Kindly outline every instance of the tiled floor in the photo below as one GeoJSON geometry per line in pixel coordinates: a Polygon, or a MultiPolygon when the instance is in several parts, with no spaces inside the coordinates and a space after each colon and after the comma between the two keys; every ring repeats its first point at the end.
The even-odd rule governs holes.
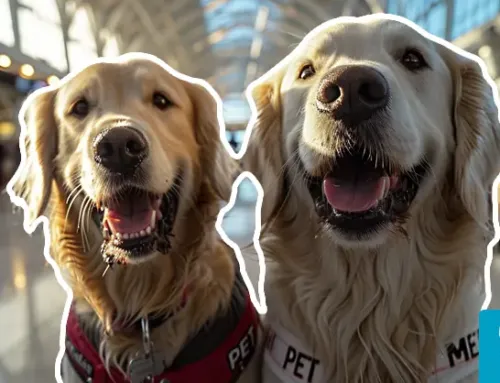
{"type": "MultiPolygon", "coordinates": [[[[54,362],[58,349],[60,319],[65,299],[65,293],[56,281],[50,265],[46,264],[42,254],[43,248],[43,239],[39,229],[31,238],[23,232],[19,213],[13,216],[11,204],[4,194],[0,199],[0,365],[0,383],[54,383],[54,362]]],[[[229,237],[240,245],[249,243],[253,233],[254,221],[254,202],[256,193],[249,181],[244,181],[239,191],[239,198],[235,207],[225,218],[224,227],[229,237]]],[[[495,260],[492,269],[492,281],[494,290],[499,293],[493,294],[492,307],[500,308],[500,258],[495,260]]],[[[255,285],[258,267],[255,260],[246,260],[247,268],[255,285]]]]}

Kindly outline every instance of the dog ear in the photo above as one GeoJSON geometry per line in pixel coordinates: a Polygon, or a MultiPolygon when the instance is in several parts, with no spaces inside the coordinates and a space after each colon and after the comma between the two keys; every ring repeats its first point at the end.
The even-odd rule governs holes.
{"type": "Polygon", "coordinates": [[[243,168],[249,171],[259,180],[264,192],[264,197],[262,205],[261,219],[264,224],[274,215],[279,208],[283,190],[283,155],[282,151],[281,98],[280,89],[284,73],[284,69],[277,66],[262,77],[249,85],[246,92],[248,100],[253,105],[252,116],[248,127],[250,134],[247,148],[242,159],[243,168]]]}
{"type": "Polygon", "coordinates": [[[500,172],[500,128],[497,101],[497,91],[484,63],[477,57],[467,53],[453,52],[448,50],[448,64],[451,69],[454,83],[454,128],[456,144],[454,163],[454,173],[455,187],[462,203],[469,214],[477,221],[481,223],[487,223],[491,213],[491,195],[493,182],[500,172]]]}
{"type": "Polygon", "coordinates": [[[26,204],[25,213],[25,226],[32,226],[35,220],[43,214],[47,206],[51,192],[54,169],[54,161],[57,150],[57,129],[54,112],[55,89],[40,89],[29,96],[22,106],[19,116],[19,121],[21,125],[21,131],[19,140],[22,160],[15,174],[7,187],[11,194],[24,199],[26,204]]]}
{"type": "Polygon", "coordinates": [[[218,103],[213,95],[204,87],[200,85],[190,83],[188,86],[188,92],[192,100],[195,113],[196,133],[195,131],[197,141],[200,148],[200,166],[202,175],[218,197],[225,201],[229,201],[231,194],[232,185],[238,168],[235,160],[230,156],[228,151],[224,147],[221,138],[222,121],[219,121],[218,112],[222,117],[222,104],[219,112],[218,103]]]}

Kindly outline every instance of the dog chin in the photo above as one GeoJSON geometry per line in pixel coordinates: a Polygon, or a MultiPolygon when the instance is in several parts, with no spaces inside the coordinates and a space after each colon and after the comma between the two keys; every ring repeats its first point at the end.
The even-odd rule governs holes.
{"type": "Polygon", "coordinates": [[[139,265],[147,263],[152,261],[161,255],[158,251],[153,251],[149,253],[140,254],[142,255],[139,257],[128,257],[126,261],[127,265],[139,265]]]}
{"type": "Polygon", "coordinates": [[[331,241],[341,248],[354,250],[359,249],[369,250],[378,248],[386,244],[394,230],[395,230],[394,225],[388,224],[387,227],[379,228],[378,230],[360,237],[355,237],[346,235],[340,231],[331,228],[327,228],[326,232],[331,241]]]}

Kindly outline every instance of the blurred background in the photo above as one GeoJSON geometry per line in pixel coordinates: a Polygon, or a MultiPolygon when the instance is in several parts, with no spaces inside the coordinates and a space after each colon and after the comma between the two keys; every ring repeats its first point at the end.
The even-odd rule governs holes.
{"type": "MultiPolygon", "coordinates": [[[[162,0],[0,0],[0,187],[2,191],[20,161],[17,116],[21,104],[27,95],[35,89],[55,83],[67,73],[81,68],[101,56],[115,56],[125,52],[142,51],[157,55],[179,71],[188,75],[205,79],[213,85],[223,99],[228,141],[236,150],[240,147],[250,112],[243,93],[248,83],[263,74],[294,48],[303,36],[321,22],[343,15],[360,15],[382,12],[402,15],[414,21],[432,33],[449,40],[484,59],[493,78],[500,84],[499,62],[500,42],[500,0],[162,0]]],[[[0,383],[54,382],[54,362],[58,347],[59,328],[65,293],[56,281],[52,269],[42,256],[43,238],[40,229],[32,236],[26,235],[22,228],[20,214],[13,214],[7,194],[1,193],[0,199],[0,383]]],[[[229,236],[241,245],[249,243],[254,230],[254,205],[257,193],[247,180],[239,189],[237,206],[226,216],[224,226],[229,236]]],[[[495,260],[492,269],[493,289],[500,292],[500,260],[495,260]]],[[[248,266],[255,282],[257,271],[255,263],[247,259],[248,266]]],[[[500,294],[494,293],[492,307],[500,308],[500,294]]]]}

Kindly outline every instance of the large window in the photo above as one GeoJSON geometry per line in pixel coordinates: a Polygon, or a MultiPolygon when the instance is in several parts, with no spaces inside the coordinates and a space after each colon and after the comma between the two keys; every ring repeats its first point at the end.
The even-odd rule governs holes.
{"type": "Polygon", "coordinates": [[[93,32],[92,26],[89,20],[87,11],[83,8],[79,8],[74,15],[73,21],[69,29],[69,41],[67,46],[70,66],[70,71],[75,71],[79,70],[95,61],[98,56],[97,52],[96,41],[93,32]]]}
{"type": "Polygon", "coordinates": [[[443,2],[436,2],[427,10],[417,22],[427,31],[437,36],[442,38],[446,38],[447,10],[447,5],[443,2]]]}
{"type": "Polygon", "coordinates": [[[15,42],[15,38],[13,30],[12,19],[11,15],[10,2],[9,0],[0,0],[0,43],[9,46],[14,46],[15,42]]]}
{"type": "Polygon", "coordinates": [[[35,59],[42,60],[54,68],[64,72],[67,70],[67,65],[64,46],[64,40],[61,28],[60,17],[56,2],[55,0],[48,0],[44,1],[34,0],[21,0],[18,14],[19,22],[20,44],[22,53],[35,59]]]}
{"type": "Polygon", "coordinates": [[[453,15],[453,22],[452,26],[451,39],[454,39],[467,32],[483,24],[492,20],[497,15],[500,10],[500,0],[455,0],[455,5],[453,15]]]}
{"type": "MultiPolygon", "coordinates": [[[[277,2],[270,0],[200,0],[200,4],[204,9],[205,28],[208,36],[207,43],[215,55],[224,57],[224,66],[218,69],[217,80],[220,89],[224,89],[223,93],[230,93],[223,99],[224,105],[224,115],[227,123],[246,123],[250,115],[250,110],[245,97],[241,93],[248,80],[254,77],[247,75],[248,62],[253,59],[257,59],[264,52],[270,51],[274,46],[271,40],[266,37],[281,18],[283,14],[277,2]],[[265,8],[265,17],[260,13],[265,8]],[[261,22],[262,26],[256,21],[266,19],[261,22]],[[230,69],[227,74],[220,73],[230,69]],[[266,34],[261,33],[265,27],[266,34]]],[[[198,44],[195,49],[200,50],[204,49],[205,44],[198,44]]]]}
{"type": "Polygon", "coordinates": [[[386,6],[386,10],[388,13],[400,15],[407,18],[420,26],[430,33],[442,38],[446,38],[447,9],[446,0],[387,0],[386,6]]]}
{"type": "Polygon", "coordinates": [[[453,40],[466,33],[490,21],[497,16],[500,10],[500,0],[387,0],[386,5],[386,12],[401,15],[417,23],[431,33],[449,40],[453,40]],[[447,22],[448,4],[453,5],[453,10],[450,22],[451,29],[447,32],[446,28],[447,22]]]}

